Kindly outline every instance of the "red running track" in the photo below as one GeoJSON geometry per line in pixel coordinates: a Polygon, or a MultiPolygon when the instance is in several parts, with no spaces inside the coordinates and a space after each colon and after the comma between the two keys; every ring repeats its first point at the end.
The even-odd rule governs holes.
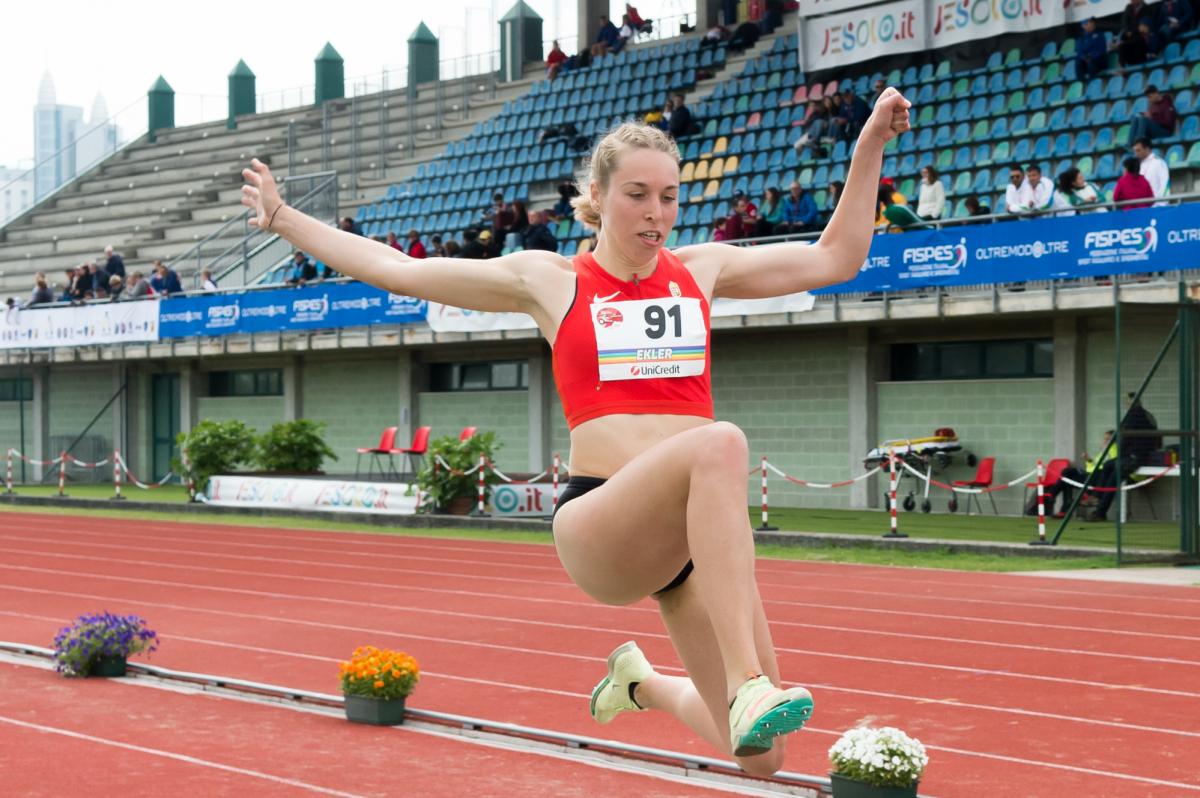
{"type": "MultiPolygon", "coordinates": [[[[164,640],[156,665],[336,693],[336,662],[364,643],[405,649],[420,660],[425,676],[411,703],[418,707],[706,755],[717,755],[678,723],[652,712],[622,718],[609,726],[595,726],[586,713],[586,699],[612,646],[636,638],[659,669],[678,673],[678,664],[651,600],[620,609],[594,603],[568,581],[549,546],[4,513],[0,532],[0,638],[46,646],[57,627],[78,613],[103,608],[146,615],[164,640]]],[[[826,751],[839,732],[860,722],[901,726],[925,742],[933,759],[921,792],[939,796],[1156,796],[1200,794],[1196,763],[1200,737],[1200,592],[1190,589],[988,574],[763,560],[757,572],[786,680],[809,685],[817,699],[814,721],[790,743],[786,769],[816,774],[827,771],[826,751]]]]}

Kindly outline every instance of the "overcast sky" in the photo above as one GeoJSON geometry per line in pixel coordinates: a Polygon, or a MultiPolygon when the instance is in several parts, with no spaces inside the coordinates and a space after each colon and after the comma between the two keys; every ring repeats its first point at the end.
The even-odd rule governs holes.
{"type": "MultiPolygon", "coordinates": [[[[324,3],[233,2],[221,0],[182,4],[128,0],[104,3],[61,0],[50,5],[6,3],[3,44],[0,48],[0,110],[0,166],[31,168],[33,155],[33,112],[42,75],[48,68],[54,80],[58,104],[81,106],[87,119],[97,92],[104,95],[109,112],[125,130],[145,128],[145,92],[161,73],[176,92],[176,124],[225,117],[227,76],[241,57],[256,75],[259,94],[312,85],[315,56],[329,40],[343,57],[348,86],[354,78],[369,74],[377,84],[382,66],[400,67],[405,61],[406,40],[422,20],[441,40],[441,59],[495,50],[499,18],[513,6],[516,0],[463,0],[324,3]]],[[[543,19],[543,36],[574,36],[576,0],[525,0],[543,19]]],[[[695,12],[695,0],[643,0],[634,3],[645,17],[695,12]]],[[[618,20],[625,1],[612,0],[612,10],[618,20]]]]}

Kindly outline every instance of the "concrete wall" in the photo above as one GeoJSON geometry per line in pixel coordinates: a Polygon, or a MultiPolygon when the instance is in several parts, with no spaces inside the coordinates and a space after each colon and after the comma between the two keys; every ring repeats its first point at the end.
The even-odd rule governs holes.
{"type": "MultiPolygon", "coordinates": [[[[1007,482],[1032,469],[1037,458],[1049,459],[1053,443],[1053,379],[1010,379],[883,383],[879,385],[879,436],[881,440],[930,436],[939,427],[953,427],[966,451],[980,458],[996,457],[994,483],[1007,482]]],[[[952,465],[936,476],[942,482],[972,479],[976,469],[965,464],[965,457],[957,457],[952,465]]],[[[1001,514],[1020,512],[1021,489],[1010,489],[993,494],[1001,514]]],[[[936,512],[945,511],[949,493],[935,488],[931,494],[936,512]]],[[[901,493],[917,484],[908,480],[901,493]]],[[[983,503],[991,513],[991,505],[984,496],[983,503]]],[[[965,510],[965,498],[960,498],[960,507],[965,510]]]]}
{"type": "MultiPolygon", "coordinates": [[[[50,369],[48,382],[49,448],[54,451],[49,457],[56,457],[61,448],[71,445],[108,401],[115,391],[112,366],[50,369]]],[[[114,402],[96,421],[72,450],[72,454],[80,460],[95,461],[108,457],[113,447],[113,418],[119,403],[114,402]]],[[[91,482],[99,478],[100,470],[80,470],[69,467],[69,473],[80,481],[91,482]]],[[[107,470],[103,479],[111,479],[111,470],[107,470]]]]}
{"type": "Polygon", "coordinates": [[[284,398],[280,396],[268,397],[202,397],[198,399],[198,414],[199,420],[227,421],[232,420],[240,420],[258,433],[265,432],[274,424],[282,420],[284,398]]]}
{"type": "Polygon", "coordinates": [[[480,431],[494,431],[503,446],[496,455],[496,463],[502,470],[527,471],[530,467],[528,447],[529,426],[528,411],[528,390],[507,390],[503,391],[419,392],[417,418],[421,426],[432,426],[433,438],[448,435],[457,436],[465,426],[477,426],[480,431]]]}
{"type": "MultiPolygon", "coordinates": [[[[333,473],[352,473],[355,466],[356,448],[374,446],[384,428],[398,425],[401,408],[406,402],[400,395],[400,376],[399,369],[375,360],[339,360],[334,361],[310,360],[302,364],[300,382],[301,388],[300,417],[326,423],[325,440],[338,456],[338,461],[325,463],[325,471],[333,473]]],[[[398,446],[407,446],[409,439],[405,438],[398,446]]]]}

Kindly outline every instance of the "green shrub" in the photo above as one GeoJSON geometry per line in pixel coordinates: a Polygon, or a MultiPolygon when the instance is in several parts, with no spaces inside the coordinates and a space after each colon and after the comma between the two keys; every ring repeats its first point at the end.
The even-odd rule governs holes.
{"type": "MultiPolygon", "coordinates": [[[[204,491],[210,476],[233,471],[238,464],[249,463],[255,454],[254,431],[239,420],[220,422],[204,419],[188,432],[178,434],[176,441],[181,451],[186,449],[197,491],[204,491]]],[[[172,459],[172,467],[178,474],[187,474],[180,456],[172,459]]]]}
{"type": "MultiPolygon", "coordinates": [[[[428,459],[417,475],[417,484],[422,494],[432,505],[435,510],[444,510],[451,500],[463,496],[475,498],[478,494],[478,474],[456,475],[453,471],[466,472],[478,465],[481,455],[493,461],[495,453],[502,445],[496,441],[495,433],[491,431],[474,435],[465,441],[461,441],[455,436],[446,436],[433,440],[429,447],[428,459]],[[434,467],[438,456],[450,467],[434,467]]],[[[501,481],[489,467],[485,477],[485,502],[490,499],[490,487],[501,481]]]]}
{"type": "Polygon", "coordinates": [[[255,461],[263,471],[299,473],[315,473],[320,471],[322,463],[326,458],[337,460],[337,456],[324,441],[323,434],[326,424],[306,419],[277,423],[256,439],[255,461]]]}

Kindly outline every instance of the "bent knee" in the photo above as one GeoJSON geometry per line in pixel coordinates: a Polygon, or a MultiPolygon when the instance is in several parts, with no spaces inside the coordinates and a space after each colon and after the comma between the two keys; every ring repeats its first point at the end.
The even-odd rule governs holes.
{"type": "Polygon", "coordinates": [[[703,439],[693,461],[696,467],[706,469],[727,469],[741,471],[746,469],[749,458],[748,440],[742,430],[732,423],[726,422],[716,422],[703,428],[703,439]]]}
{"type": "Polygon", "coordinates": [[[784,750],[778,743],[771,750],[758,756],[737,758],[737,762],[746,773],[752,776],[764,778],[772,776],[782,769],[784,761],[784,750]]]}

